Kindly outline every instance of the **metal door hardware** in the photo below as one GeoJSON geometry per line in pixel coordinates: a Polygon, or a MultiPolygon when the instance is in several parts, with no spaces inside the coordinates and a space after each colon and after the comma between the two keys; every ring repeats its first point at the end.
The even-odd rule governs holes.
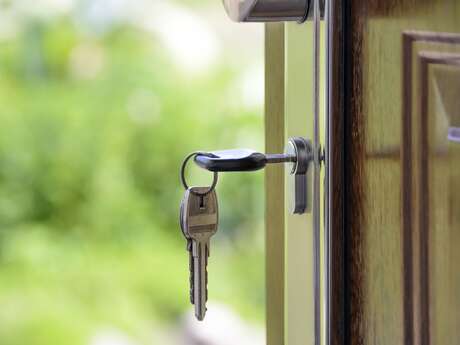
{"type": "MultiPolygon", "coordinates": [[[[224,6],[230,18],[237,22],[267,22],[292,21],[303,22],[313,17],[313,2],[316,0],[223,0],[224,6]]],[[[320,3],[320,8],[323,17],[324,9],[324,0],[318,0],[320,3]]]]}
{"type": "Polygon", "coordinates": [[[304,214],[307,210],[307,175],[310,164],[314,159],[314,155],[311,142],[301,137],[290,138],[284,154],[265,154],[243,149],[209,152],[194,152],[187,156],[182,164],[180,176],[184,187],[186,191],[180,206],[180,226],[187,243],[187,249],[189,253],[190,287],[190,301],[195,307],[195,316],[200,322],[204,319],[206,312],[206,304],[208,297],[207,265],[210,254],[210,239],[218,230],[218,207],[217,194],[215,188],[218,182],[218,173],[238,171],[243,172],[261,170],[268,164],[285,163],[291,164],[290,170],[292,185],[294,189],[292,199],[293,203],[292,212],[296,214],[304,214]],[[191,158],[201,167],[214,173],[214,177],[212,185],[208,187],[189,187],[185,178],[186,165],[191,158]]]}
{"type": "Polygon", "coordinates": [[[288,163],[292,165],[290,172],[292,176],[292,213],[297,214],[304,214],[307,210],[307,200],[308,190],[307,175],[310,164],[314,158],[312,146],[309,140],[300,137],[290,138],[284,154],[265,154],[246,149],[242,149],[208,152],[201,152],[194,155],[194,160],[196,164],[205,169],[215,173],[224,172],[247,172],[260,170],[266,167],[267,164],[288,163]]]}

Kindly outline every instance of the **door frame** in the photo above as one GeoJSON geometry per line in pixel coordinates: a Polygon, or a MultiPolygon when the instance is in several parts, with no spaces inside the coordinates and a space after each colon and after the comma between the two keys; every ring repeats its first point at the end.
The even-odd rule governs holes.
{"type": "MultiPolygon", "coordinates": [[[[284,207],[279,206],[285,204],[284,185],[284,167],[279,165],[268,165],[265,170],[265,220],[266,228],[265,232],[266,280],[266,336],[268,345],[277,345],[284,344],[285,334],[285,305],[284,301],[285,291],[285,240],[284,236],[285,220],[285,214],[284,207]]],[[[266,152],[283,152],[286,140],[285,135],[284,117],[285,101],[285,28],[284,23],[267,23],[265,27],[265,135],[266,139],[265,148],[266,152]]]]}
{"type": "Polygon", "coordinates": [[[345,178],[346,150],[345,134],[348,96],[346,67],[349,60],[346,51],[348,45],[348,35],[347,31],[349,18],[347,10],[347,1],[333,0],[328,0],[326,10],[326,24],[327,28],[326,47],[326,61],[327,65],[326,78],[326,128],[327,134],[326,157],[326,227],[326,295],[326,344],[336,345],[344,344],[349,337],[346,319],[348,307],[346,298],[349,294],[347,281],[348,273],[346,244],[349,240],[345,228],[345,207],[344,196],[346,192],[345,178]]]}
{"type": "MultiPolygon", "coordinates": [[[[347,58],[346,49],[348,36],[346,32],[348,18],[346,1],[330,0],[326,2],[326,100],[325,195],[325,259],[324,266],[325,282],[324,291],[326,304],[324,312],[325,344],[344,344],[347,337],[346,317],[348,308],[346,302],[347,290],[347,259],[346,244],[349,240],[346,235],[345,226],[344,182],[345,178],[345,137],[347,100],[346,75],[347,58]]],[[[266,332],[268,345],[279,345],[285,343],[287,320],[285,308],[286,261],[285,242],[286,215],[284,208],[279,205],[285,205],[284,183],[285,177],[284,167],[279,166],[269,166],[265,171],[266,216],[266,332]]],[[[266,152],[282,152],[286,143],[285,112],[286,100],[285,96],[286,46],[286,27],[284,23],[266,23],[265,28],[265,116],[266,152]]]]}

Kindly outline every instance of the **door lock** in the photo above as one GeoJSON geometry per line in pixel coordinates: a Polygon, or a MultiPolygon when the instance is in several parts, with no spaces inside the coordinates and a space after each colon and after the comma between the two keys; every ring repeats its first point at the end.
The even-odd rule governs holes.
{"type": "Polygon", "coordinates": [[[207,170],[215,173],[222,172],[247,172],[260,170],[266,167],[267,164],[287,163],[292,165],[290,172],[292,176],[292,201],[291,211],[295,214],[304,214],[307,210],[307,200],[308,190],[307,175],[310,164],[314,158],[312,143],[308,140],[300,137],[290,138],[284,154],[265,154],[246,149],[242,149],[208,152],[201,152],[195,155],[194,160],[197,165],[207,170]]]}
{"type": "MultiPolygon", "coordinates": [[[[223,0],[224,6],[230,18],[237,22],[268,22],[291,21],[303,22],[313,17],[313,0],[223,0]]],[[[324,0],[318,0],[320,3],[321,17],[323,17],[324,11],[324,0]]]]}

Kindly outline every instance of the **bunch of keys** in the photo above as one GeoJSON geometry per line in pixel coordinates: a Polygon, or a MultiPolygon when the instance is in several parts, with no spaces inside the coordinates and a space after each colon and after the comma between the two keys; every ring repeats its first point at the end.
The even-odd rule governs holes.
{"type": "Polygon", "coordinates": [[[182,232],[187,241],[187,248],[189,252],[190,270],[190,302],[195,305],[195,314],[199,321],[203,321],[206,312],[207,292],[207,266],[209,254],[210,238],[216,233],[218,224],[218,203],[215,188],[218,183],[218,172],[239,172],[256,171],[265,168],[267,164],[287,163],[291,165],[291,175],[293,175],[293,203],[292,214],[302,214],[307,212],[307,174],[310,164],[314,159],[313,148],[309,140],[299,137],[294,137],[289,139],[285,154],[265,154],[246,149],[242,149],[208,152],[195,152],[187,156],[181,167],[181,178],[186,192],[181,203],[180,220],[182,232]],[[214,173],[214,179],[211,187],[189,187],[185,180],[185,168],[190,158],[194,158],[195,163],[202,168],[214,173]]]}
{"type": "Polygon", "coordinates": [[[291,174],[295,176],[295,200],[293,213],[301,214],[306,212],[307,202],[307,196],[306,175],[309,165],[313,158],[311,143],[303,137],[290,138],[287,153],[281,154],[263,154],[252,150],[242,149],[208,152],[195,152],[187,156],[181,167],[181,179],[186,191],[181,203],[180,222],[182,232],[187,241],[187,248],[189,252],[190,270],[190,302],[195,305],[195,314],[198,320],[203,321],[206,312],[207,292],[207,267],[211,237],[217,232],[218,220],[218,203],[215,188],[218,183],[218,172],[255,171],[263,169],[267,164],[286,163],[292,164],[292,170],[291,174]],[[202,168],[214,173],[214,179],[211,187],[189,187],[185,180],[185,168],[190,158],[194,158],[195,163],[202,168]]]}
{"type": "Polygon", "coordinates": [[[218,222],[218,204],[217,195],[215,189],[218,179],[218,175],[216,171],[214,174],[214,183],[209,187],[189,187],[185,180],[185,167],[189,159],[197,155],[204,153],[198,152],[190,155],[186,158],[182,166],[181,173],[182,182],[186,191],[181,203],[180,210],[180,224],[183,234],[187,241],[187,249],[189,253],[190,285],[190,301],[195,307],[195,316],[199,321],[203,321],[206,313],[206,303],[208,298],[207,285],[207,266],[210,253],[210,238],[217,232],[218,222]]]}

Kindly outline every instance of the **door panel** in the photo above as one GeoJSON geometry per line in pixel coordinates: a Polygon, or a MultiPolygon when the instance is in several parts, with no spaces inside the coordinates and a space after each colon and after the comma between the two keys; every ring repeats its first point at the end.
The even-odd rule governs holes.
{"type": "Polygon", "coordinates": [[[458,344],[460,319],[459,273],[455,266],[460,250],[459,196],[460,149],[457,140],[459,85],[459,59],[460,7],[457,1],[377,1],[351,0],[346,11],[345,59],[346,100],[344,110],[344,171],[345,301],[345,340],[353,344],[458,344]]]}
{"type": "Polygon", "coordinates": [[[460,144],[458,136],[452,134],[458,123],[460,106],[460,54],[436,54],[433,56],[422,58],[420,62],[422,91],[420,102],[421,106],[422,137],[420,171],[424,172],[421,177],[420,184],[421,207],[420,214],[420,230],[422,254],[427,259],[422,266],[421,277],[425,277],[426,281],[421,281],[426,290],[422,296],[427,299],[426,319],[431,323],[426,336],[434,344],[458,344],[460,337],[459,321],[460,291],[460,272],[458,268],[460,243],[460,223],[458,214],[460,213],[460,144]]]}

